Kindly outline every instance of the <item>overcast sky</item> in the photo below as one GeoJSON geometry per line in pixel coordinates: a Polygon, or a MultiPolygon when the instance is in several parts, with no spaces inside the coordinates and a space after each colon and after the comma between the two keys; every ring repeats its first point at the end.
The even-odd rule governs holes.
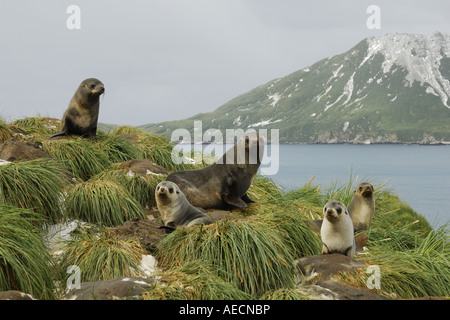
{"type": "Polygon", "coordinates": [[[337,0],[308,1],[290,0],[150,0],[116,1],[112,0],[62,1],[0,0],[0,116],[7,121],[39,115],[61,118],[73,94],[82,80],[91,77],[99,78],[105,85],[106,93],[101,102],[99,122],[125,125],[138,125],[185,118],[199,113],[212,111],[233,98],[259,85],[306,67],[324,58],[347,51],[364,38],[391,33],[417,33],[450,32],[450,0],[397,0],[393,1],[337,0]],[[65,24],[70,15],[65,12],[71,4],[77,4],[81,10],[81,30],[69,30],[65,24]],[[368,29],[366,22],[370,15],[366,11],[369,5],[378,5],[381,11],[381,29],[368,29]]]}

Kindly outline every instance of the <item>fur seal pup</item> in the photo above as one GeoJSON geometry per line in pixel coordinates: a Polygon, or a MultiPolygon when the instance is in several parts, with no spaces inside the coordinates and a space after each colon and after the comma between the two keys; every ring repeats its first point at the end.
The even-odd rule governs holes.
{"type": "Polygon", "coordinates": [[[99,101],[99,96],[105,92],[104,84],[99,80],[94,78],[90,78],[82,81],[74,95],[71,99],[68,107],[63,116],[61,123],[61,132],[54,134],[50,138],[72,134],[78,135],[83,137],[87,136],[95,140],[96,136],[100,102],[99,101]]]}
{"type": "Polygon", "coordinates": [[[231,148],[220,158],[213,164],[205,168],[195,170],[175,172],[169,175],[165,180],[175,182],[183,192],[190,203],[194,206],[206,209],[214,208],[219,209],[246,208],[248,203],[255,202],[248,197],[247,192],[251,185],[261,163],[262,156],[264,151],[264,138],[259,136],[256,132],[252,132],[245,135],[231,148]]]}
{"type": "Polygon", "coordinates": [[[212,219],[204,213],[190,204],[183,193],[175,183],[168,181],[162,181],[157,186],[155,190],[155,197],[158,209],[160,213],[165,226],[175,229],[176,227],[183,226],[191,226],[203,224],[209,224],[213,223],[212,219]]]}
{"type": "Polygon", "coordinates": [[[353,230],[353,224],[347,209],[341,202],[335,201],[330,201],[323,207],[324,217],[321,229],[321,237],[323,244],[322,253],[325,254],[340,253],[352,257],[354,256],[356,249],[356,245],[353,230]]]}
{"type": "Polygon", "coordinates": [[[361,230],[367,230],[370,226],[375,211],[374,190],[373,186],[368,183],[364,182],[359,184],[356,188],[352,199],[348,205],[348,210],[351,218],[353,222],[354,230],[355,232],[361,230]]]}

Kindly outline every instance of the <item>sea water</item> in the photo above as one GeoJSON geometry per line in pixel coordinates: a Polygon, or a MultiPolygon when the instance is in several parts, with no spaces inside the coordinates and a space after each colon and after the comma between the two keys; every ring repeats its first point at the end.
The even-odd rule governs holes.
{"type": "Polygon", "coordinates": [[[307,145],[300,144],[296,145],[280,144],[279,149],[279,168],[277,173],[270,177],[287,190],[295,189],[305,185],[313,178],[313,185],[320,185],[323,190],[335,183],[346,184],[352,176],[357,183],[368,180],[374,185],[384,185],[399,196],[400,200],[409,204],[415,211],[424,216],[431,225],[436,228],[450,222],[450,146],[444,145],[435,146],[417,145],[395,145],[391,144],[369,145],[353,145],[345,144],[327,145],[323,144],[307,145]]]}

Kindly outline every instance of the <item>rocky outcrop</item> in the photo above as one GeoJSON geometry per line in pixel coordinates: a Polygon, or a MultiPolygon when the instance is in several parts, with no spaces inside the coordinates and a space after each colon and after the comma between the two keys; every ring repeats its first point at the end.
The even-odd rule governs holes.
{"type": "Polygon", "coordinates": [[[142,278],[138,277],[128,278],[124,277],[106,281],[100,281],[81,283],[79,289],[73,289],[62,298],[62,300],[132,300],[141,299],[141,294],[144,292],[149,291],[152,286],[156,283],[156,280],[149,278],[142,278]]]}
{"type": "Polygon", "coordinates": [[[128,239],[132,237],[136,237],[141,245],[142,246],[151,253],[154,253],[157,245],[160,240],[166,236],[166,230],[161,228],[163,226],[155,220],[145,220],[134,218],[134,219],[127,221],[122,225],[111,228],[106,231],[117,237],[125,239],[128,239]]]}
{"type": "Polygon", "coordinates": [[[387,298],[366,289],[357,288],[345,284],[339,281],[334,277],[340,273],[345,272],[352,272],[358,269],[369,267],[364,260],[356,260],[341,254],[335,253],[332,254],[309,256],[296,260],[296,264],[299,271],[298,276],[301,290],[314,296],[318,296],[322,299],[343,300],[386,300],[387,298]]]}
{"type": "Polygon", "coordinates": [[[6,291],[0,292],[0,300],[36,300],[32,295],[15,290],[9,290],[11,291],[6,291]]]}
{"type": "Polygon", "coordinates": [[[18,140],[14,138],[10,138],[0,146],[0,159],[8,161],[16,161],[14,160],[28,161],[40,158],[49,158],[50,156],[37,145],[29,142],[25,142],[18,140]]]}
{"type": "Polygon", "coordinates": [[[143,176],[145,176],[149,174],[164,175],[168,174],[167,170],[161,166],[154,163],[148,159],[134,159],[121,163],[118,168],[126,170],[131,174],[137,174],[143,176]]]}

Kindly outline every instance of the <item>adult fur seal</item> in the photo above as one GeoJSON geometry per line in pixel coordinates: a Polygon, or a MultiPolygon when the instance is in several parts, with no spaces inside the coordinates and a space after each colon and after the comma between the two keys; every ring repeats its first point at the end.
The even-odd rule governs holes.
{"type": "Polygon", "coordinates": [[[353,224],[347,209],[341,202],[335,201],[330,201],[323,207],[324,217],[321,229],[321,237],[323,244],[322,253],[325,254],[340,253],[352,257],[354,256],[356,249],[356,245],[353,232],[353,224]]]}
{"type": "Polygon", "coordinates": [[[61,132],[55,134],[50,137],[51,138],[73,134],[78,135],[83,137],[87,136],[93,139],[96,139],[96,135],[100,103],[99,100],[100,95],[104,93],[105,89],[103,83],[99,80],[94,78],[90,78],[83,81],[80,85],[72,98],[66,111],[65,112],[61,121],[61,132]]]}
{"type": "Polygon", "coordinates": [[[201,224],[209,224],[213,223],[211,218],[190,204],[182,192],[175,183],[168,181],[162,181],[157,186],[155,190],[155,196],[158,208],[165,226],[168,227],[174,228],[181,226],[188,226],[188,227],[201,224]]]}
{"type": "Polygon", "coordinates": [[[354,225],[354,231],[365,230],[369,228],[375,211],[374,190],[373,186],[369,183],[363,182],[356,187],[354,194],[352,199],[348,205],[348,210],[354,225]]]}
{"type": "Polygon", "coordinates": [[[264,138],[260,137],[256,132],[251,132],[246,134],[231,148],[220,158],[213,164],[205,168],[195,170],[175,172],[169,175],[165,180],[175,182],[183,192],[190,203],[194,206],[206,209],[211,208],[222,209],[243,208],[247,207],[247,203],[255,202],[248,197],[247,192],[250,187],[260,165],[262,156],[264,151],[264,138]]]}

